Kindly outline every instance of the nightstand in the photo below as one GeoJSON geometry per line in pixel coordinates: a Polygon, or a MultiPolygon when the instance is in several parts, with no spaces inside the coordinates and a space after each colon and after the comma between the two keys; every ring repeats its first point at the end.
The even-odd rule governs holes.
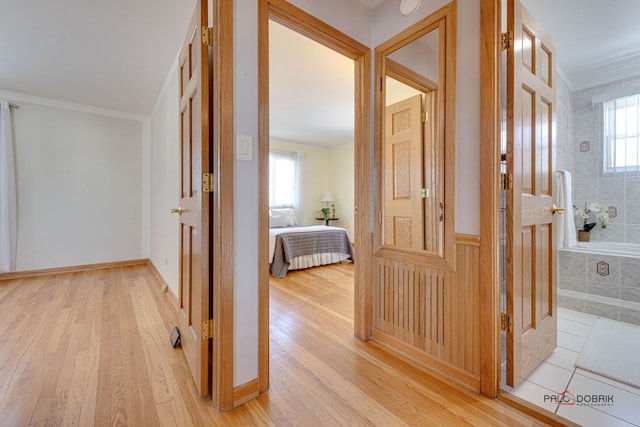
{"type": "Polygon", "coordinates": [[[314,219],[325,221],[325,225],[328,226],[329,226],[330,221],[336,221],[340,219],[338,218],[330,218],[326,219],[323,217],[317,217],[314,219]]]}

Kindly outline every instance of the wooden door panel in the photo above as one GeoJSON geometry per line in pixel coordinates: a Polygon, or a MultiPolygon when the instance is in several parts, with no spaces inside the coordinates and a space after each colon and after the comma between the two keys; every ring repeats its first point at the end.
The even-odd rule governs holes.
{"type": "Polygon", "coordinates": [[[386,107],[385,167],[384,216],[384,244],[401,248],[416,249],[424,249],[424,205],[423,200],[420,196],[420,191],[423,186],[423,162],[422,95],[418,95],[386,107]]]}
{"type": "Polygon", "coordinates": [[[512,317],[513,330],[507,333],[507,385],[514,387],[544,360],[556,346],[556,297],[555,227],[551,209],[555,184],[554,145],[554,126],[555,90],[553,86],[555,65],[555,48],[552,40],[517,0],[508,0],[508,27],[514,31],[514,45],[509,49],[507,59],[507,136],[507,171],[513,175],[513,188],[507,192],[507,311],[512,317]]]}
{"type": "Polygon", "coordinates": [[[393,200],[410,200],[411,196],[411,144],[408,142],[402,142],[400,143],[395,143],[391,148],[392,154],[391,154],[393,166],[393,200]]]}
{"type": "MultiPolygon", "coordinates": [[[[552,293],[552,282],[548,281],[540,283],[536,297],[536,302],[539,314],[540,320],[543,321],[551,316],[555,316],[555,311],[553,305],[555,298],[552,293]]],[[[543,251],[535,257],[539,260],[537,264],[538,270],[536,273],[538,277],[550,277],[552,272],[552,261],[550,258],[550,251],[543,251]]],[[[553,247],[552,234],[552,227],[547,224],[543,224],[538,227],[539,233],[539,238],[541,242],[540,248],[553,247]]]]}
{"type": "Polygon", "coordinates": [[[209,272],[209,245],[210,197],[202,188],[202,174],[210,168],[209,99],[208,92],[200,88],[209,88],[210,76],[208,47],[202,43],[201,30],[203,26],[208,26],[208,5],[205,1],[198,1],[179,56],[180,96],[179,104],[180,120],[180,206],[182,210],[180,217],[180,242],[179,325],[182,347],[199,393],[203,396],[209,393],[209,357],[210,345],[209,340],[202,337],[202,322],[210,319],[210,311],[211,280],[209,272]]]}
{"type": "Polygon", "coordinates": [[[553,121],[553,106],[551,102],[542,98],[538,104],[539,130],[539,135],[540,139],[538,151],[540,155],[540,165],[539,174],[540,178],[539,189],[539,194],[542,195],[552,197],[553,193],[552,186],[554,182],[552,174],[556,171],[551,168],[553,164],[553,153],[551,149],[553,145],[552,125],[553,121]]]}

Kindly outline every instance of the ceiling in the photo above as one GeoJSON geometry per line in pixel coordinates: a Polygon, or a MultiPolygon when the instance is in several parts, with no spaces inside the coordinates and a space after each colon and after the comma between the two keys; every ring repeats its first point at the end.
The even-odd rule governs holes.
{"type": "Polygon", "coordinates": [[[334,147],[354,142],[354,61],[271,20],[269,27],[270,65],[269,77],[270,81],[269,95],[270,137],[287,141],[327,147],[334,147]]]}
{"type": "Polygon", "coordinates": [[[0,0],[0,90],[80,104],[121,112],[146,115],[150,114],[179,50],[195,4],[195,0],[155,0],[151,2],[143,0],[0,0]]]}
{"type": "MultiPolygon", "coordinates": [[[[194,6],[195,0],[55,0],[0,0],[0,90],[146,116],[150,114],[179,49],[194,6]]],[[[326,143],[340,145],[353,139],[353,63],[337,55],[332,57],[298,37],[285,34],[280,42],[276,42],[278,35],[274,35],[272,46],[285,50],[279,54],[296,59],[286,65],[283,61],[271,88],[271,126],[275,137],[312,144],[326,143]],[[292,128],[284,130],[285,121],[292,128]],[[337,124],[329,130],[329,123],[337,124]]],[[[640,26],[636,23],[640,12],[640,0],[616,0],[615,5],[601,0],[524,0],[525,4],[541,22],[556,41],[559,65],[575,90],[632,73],[640,74],[640,26]]],[[[374,9],[382,0],[359,0],[374,9]]]]}

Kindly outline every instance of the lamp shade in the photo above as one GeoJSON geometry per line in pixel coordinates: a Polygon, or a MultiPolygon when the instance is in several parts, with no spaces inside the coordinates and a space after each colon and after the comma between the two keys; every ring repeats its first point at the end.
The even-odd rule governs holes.
{"type": "Polygon", "coordinates": [[[321,202],[334,202],[334,199],[332,195],[328,190],[324,195],[322,199],[321,198],[321,202]]]}

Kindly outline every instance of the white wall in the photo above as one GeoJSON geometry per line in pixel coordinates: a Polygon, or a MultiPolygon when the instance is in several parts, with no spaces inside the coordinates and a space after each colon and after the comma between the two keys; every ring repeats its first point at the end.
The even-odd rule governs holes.
{"type": "Polygon", "coordinates": [[[141,206],[142,196],[142,121],[79,111],[78,105],[69,110],[62,102],[58,107],[50,100],[45,103],[18,101],[20,108],[13,113],[14,136],[16,148],[18,209],[18,237],[17,270],[20,271],[136,259],[142,258],[141,206]]]}
{"type": "MultiPolygon", "coordinates": [[[[258,205],[259,183],[257,147],[259,143],[255,143],[253,161],[236,160],[234,164],[234,338],[234,386],[241,385],[258,377],[258,223],[259,214],[258,205]]],[[[251,136],[254,141],[258,141],[258,36],[257,32],[258,12],[258,3],[254,0],[234,0],[234,133],[251,136]]]]}
{"type": "Polygon", "coordinates": [[[328,176],[329,188],[335,200],[336,210],[336,216],[341,219],[331,224],[347,229],[352,243],[355,238],[354,215],[355,197],[355,158],[354,143],[330,149],[328,153],[329,157],[328,162],[329,163],[328,176]]]}
{"type": "Polygon", "coordinates": [[[178,68],[176,62],[157,101],[150,120],[150,222],[150,259],[173,292],[177,297],[179,290],[179,219],[178,215],[170,213],[170,209],[178,207],[179,201],[179,184],[180,180],[179,161],[180,157],[179,148],[178,68]]]}

